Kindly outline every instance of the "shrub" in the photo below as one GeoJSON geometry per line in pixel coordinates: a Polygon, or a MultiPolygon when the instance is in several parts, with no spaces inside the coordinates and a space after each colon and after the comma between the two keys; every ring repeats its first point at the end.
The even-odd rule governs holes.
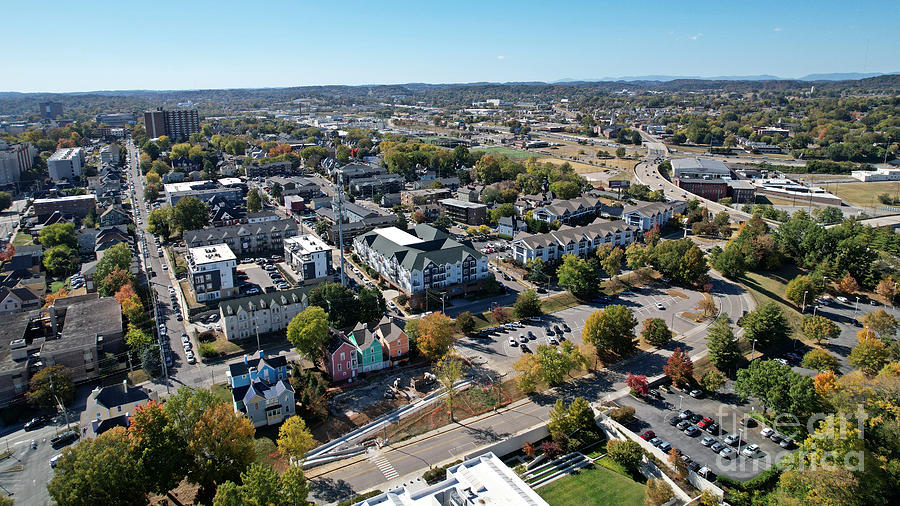
{"type": "Polygon", "coordinates": [[[206,331],[199,334],[196,338],[202,343],[210,343],[215,341],[216,339],[215,333],[211,331],[206,331]]]}
{"type": "Polygon", "coordinates": [[[622,406],[615,409],[610,413],[610,417],[617,422],[621,424],[625,425],[629,423],[634,420],[635,414],[635,408],[631,406],[622,406]]]}
{"type": "Polygon", "coordinates": [[[541,450],[549,459],[553,459],[562,454],[563,450],[562,446],[558,442],[554,441],[546,441],[541,444],[541,450]]]}
{"type": "Polygon", "coordinates": [[[432,468],[427,471],[423,473],[422,478],[427,484],[432,485],[441,481],[446,478],[446,472],[447,468],[451,467],[458,464],[462,463],[462,460],[458,460],[444,466],[432,468]]]}
{"type": "Polygon", "coordinates": [[[220,352],[212,344],[208,343],[201,343],[199,347],[199,353],[202,357],[207,358],[214,358],[218,356],[220,352]]]}

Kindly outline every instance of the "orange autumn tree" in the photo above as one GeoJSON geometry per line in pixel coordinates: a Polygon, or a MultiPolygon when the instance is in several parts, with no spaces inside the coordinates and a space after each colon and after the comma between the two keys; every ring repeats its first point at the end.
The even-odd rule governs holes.
{"type": "Polygon", "coordinates": [[[817,374],[814,379],[814,388],[819,396],[824,397],[831,392],[835,390],[836,386],[835,382],[836,378],[834,371],[828,370],[829,371],[824,371],[817,374]]]}

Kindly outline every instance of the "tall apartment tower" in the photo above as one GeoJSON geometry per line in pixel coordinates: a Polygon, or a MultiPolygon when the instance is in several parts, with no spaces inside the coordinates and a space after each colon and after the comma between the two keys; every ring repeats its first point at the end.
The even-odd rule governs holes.
{"type": "Polygon", "coordinates": [[[63,115],[63,107],[62,103],[56,102],[44,102],[39,104],[40,110],[41,119],[48,120],[52,120],[63,115]]]}
{"type": "Polygon", "coordinates": [[[144,114],[146,132],[149,138],[155,138],[165,135],[174,140],[186,139],[193,133],[200,132],[199,116],[196,109],[182,108],[171,110],[167,110],[160,107],[152,111],[146,111],[144,114]]]}

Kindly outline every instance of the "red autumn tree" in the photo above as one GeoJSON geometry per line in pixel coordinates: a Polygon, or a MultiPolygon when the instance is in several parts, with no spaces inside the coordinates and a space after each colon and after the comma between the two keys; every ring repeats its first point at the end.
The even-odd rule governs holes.
{"type": "Polygon", "coordinates": [[[642,396],[646,395],[649,391],[649,385],[646,376],[642,375],[635,375],[628,373],[626,377],[626,385],[634,391],[638,395],[642,396]]]}
{"type": "Polygon", "coordinates": [[[676,348],[674,352],[669,358],[667,363],[663,368],[664,372],[672,381],[677,386],[683,386],[689,381],[693,373],[693,363],[687,353],[680,348],[676,348]]]}

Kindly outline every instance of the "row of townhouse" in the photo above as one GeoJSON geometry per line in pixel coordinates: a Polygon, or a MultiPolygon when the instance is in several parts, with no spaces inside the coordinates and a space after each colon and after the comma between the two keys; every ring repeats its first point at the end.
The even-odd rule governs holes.
{"type": "Polygon", "coordinates": [[[600,215],[603,204],[600,199],[592,197],[580,197],[578,198],[565,200],[557,199],[550,204],[543,207],[536,208],[533,212],[533,218],[550,223],[559,222],[568,225],[571,221],[586,217],[596,217],[600,215]]]}
{"type": "Polygon", "coordinates": [[[409,358],[409,337],[390,317],[385,316],[380,321],[370,324],[360,323],[347,335],[337,331],[332,331],[330,340],[326,347],[326,368],[333,381],[351,381],[360,373],[375,371],[395,366],[409,358]]]}
{"type": "Polygon", "coordinates": [[[625,206],[622,212],[622,218],[628,225],[639,227],[645,231],[655,228],[662,228],[668,224],[670,220],[678,214],[682,214],[687,210],[688,204],[683,201],[673,201],[671,202],[643,202],[637,205],[630,206],[625,206]]]}
{"type": "Polygon", "coordinates": [[[513,258],[524,263],[540,258],[545,262],[554,261],[567,254],[583,257],[603,244],[608,244],[613,247],[625,247],[638,239],[642,230],[638,227],[632,226],[621,220],[605,222],[599,222],[580,227],[563,227],[556,231],[528,236],[512,241],[512,248],[513,258]]]}
{"type": "Polygon", "coordinates": [[[410,231],[404,231],[395,227],[381,228],[355,238],[353,242],[354,251],[364,263],[376,270],[380,276],[407,295],[411,307],[421,307],[425,305],[427,291],[438,292],[450,298],[482,290],[490,276],[487,257],[472,248],[454,240],[445,232],[429,225],[420,224],[410,231]]]}
{"type": "Polygon", "coordinates": [[[300,226],[292,219],[279,219],[277,220],[239,224],[221,227],[216,227],[187,231],[183,235],[185,244],[189,248],[226,243],[238,257],[254,256],[259,253],[274,253],[281,254],[283,250],[283,240],[298,235],[300,226]]]}
{"type": "Polygon", "coordinates": [[[296,288],[287,290],[219,302],[219,311],[221,319],[223,332],[228,340],[246,339],[261,334],[285,330],[289,322],[308,306],[307,288],[296,288]]]}

